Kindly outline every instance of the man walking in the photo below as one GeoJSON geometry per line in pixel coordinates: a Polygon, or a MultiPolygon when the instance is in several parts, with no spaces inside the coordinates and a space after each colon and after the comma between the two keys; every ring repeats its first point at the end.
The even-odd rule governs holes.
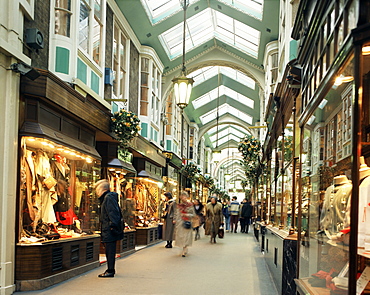
{"type": "Polygon", "coordinates": [[[107,270],[103,273],[98,275],[98,277],[106,278],[107,277],[114,277],[115,273],[115,266],[116,244],[116,240],[122,240],[123,236],[124,224],[121,210],[118,204],[118,194],[114,192],[110,192],[110,186],[108,180],[104,179],[99,181],[95,184],[95,189],[101,205],[101,212],[100,216],[101,228],[101,239],[104,244],[105,248],[107,263],[107,270]]]}
{"type": "Polygon", "coordinates": [[[233,198],[232,196],[232,201],[230,204],[230,218],[231,232],[237,233],[237,228],[238,224],[239,214],[240,205],[238,201],[236,196],[234,196],[233,198]]]}
{"type": "Polygon", "coordinates": [[[241,229],[242,233],[248,233],[249,229],[249,226],[252,214],[252,208],[253,208],[250,202],[246,199],[244,199],[241,206],[240,215],[241,229]]]}

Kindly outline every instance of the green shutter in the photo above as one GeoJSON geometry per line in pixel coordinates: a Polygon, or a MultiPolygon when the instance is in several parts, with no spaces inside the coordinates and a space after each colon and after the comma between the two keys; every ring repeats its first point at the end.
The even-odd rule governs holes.
{"type": "Polygon", "coordinates": [[[77,78],[81,80],[82,82],[86,84],[87,82],[87,66],[82,60],[78,59],[77,64],[77,78]]]}
{"type": "Polygon", "coordinates": [[[99,85],[100,80],[98,75],[96,75],[92,70],[91,75],[91,89],[98,94],[99,94],[99,85]]]}
{"type": "Polygon", "coordinates": [[[65,74],[69,74],[69,63],[70,63],[69,59],[70,55],[70,51],[68,49],[60,47],[56,47],[56,54],[55,67],[55,71],[61,73],[65,74]]]}
{"type": "Polygon", "coordinates": [[[146,137],[148,136],[148,124],[146,123],[141,123],[141,136],[146,137]]]}

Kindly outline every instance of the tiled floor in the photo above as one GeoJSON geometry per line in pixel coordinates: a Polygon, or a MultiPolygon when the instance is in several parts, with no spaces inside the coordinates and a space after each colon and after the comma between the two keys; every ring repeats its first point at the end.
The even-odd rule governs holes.
{"type": "Polygon", "coordinates": [[[40,291],[16,293],[21,295],[36,294],[79,294],[164,294],[178,295],[187,294],[202,294],[243,295],[247,294],[256,295],[275,295],[277,292],[262,255],[251,233],[247,234],[237,233],[226,233],[224,239],[218,240],[218,244],[209,244],[209,238],[202,235],[202,239],[194,242],[187,257],[181,257],[179,248],[166,249],[163,242],[139,251],[132,255],[116,260],[116,278],[98,278],[97,275],[105,270],[104,264],[99,268],[44,290],[40,291]]]}

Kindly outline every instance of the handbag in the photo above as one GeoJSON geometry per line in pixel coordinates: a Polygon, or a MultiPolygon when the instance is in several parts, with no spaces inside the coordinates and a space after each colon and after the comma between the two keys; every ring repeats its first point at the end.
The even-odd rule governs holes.
{"type": "Polygon", "coordinates": [[[51,176],[43,180],[43,184],[46,188],[50,190],[53,187],[57,184],[57,181],[51,176]]]}
{"type": "Polygon", "coordinates": [[[218,236],[220,239],[224,238],[224,228],[222,227],[220,227],[218,231],[218,236]]]}
{"type": "Polygon", "coordinates": [[[183,223],[183,227],[186,229],[190,229],[192,225],[190,221],[184,221],[183,223]]]}

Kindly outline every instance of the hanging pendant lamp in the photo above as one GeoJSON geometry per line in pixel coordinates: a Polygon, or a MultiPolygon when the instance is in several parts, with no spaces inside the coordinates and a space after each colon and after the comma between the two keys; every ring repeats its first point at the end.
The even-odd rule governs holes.
{"type": "Polygon", "coordinates": [[[184,16],[183,25],[183,44],[182,65],[181,76],[177,77],[172,80],[174,88],[174,92],[176,103],[182,110],[188,105],[192,89],[192,86],[194,82],[193,78],[186,77],[185,54],[185,43],[186,21],[186,11],[189,5],[189,0],[184,0],[183,3],[184,16]]]}

